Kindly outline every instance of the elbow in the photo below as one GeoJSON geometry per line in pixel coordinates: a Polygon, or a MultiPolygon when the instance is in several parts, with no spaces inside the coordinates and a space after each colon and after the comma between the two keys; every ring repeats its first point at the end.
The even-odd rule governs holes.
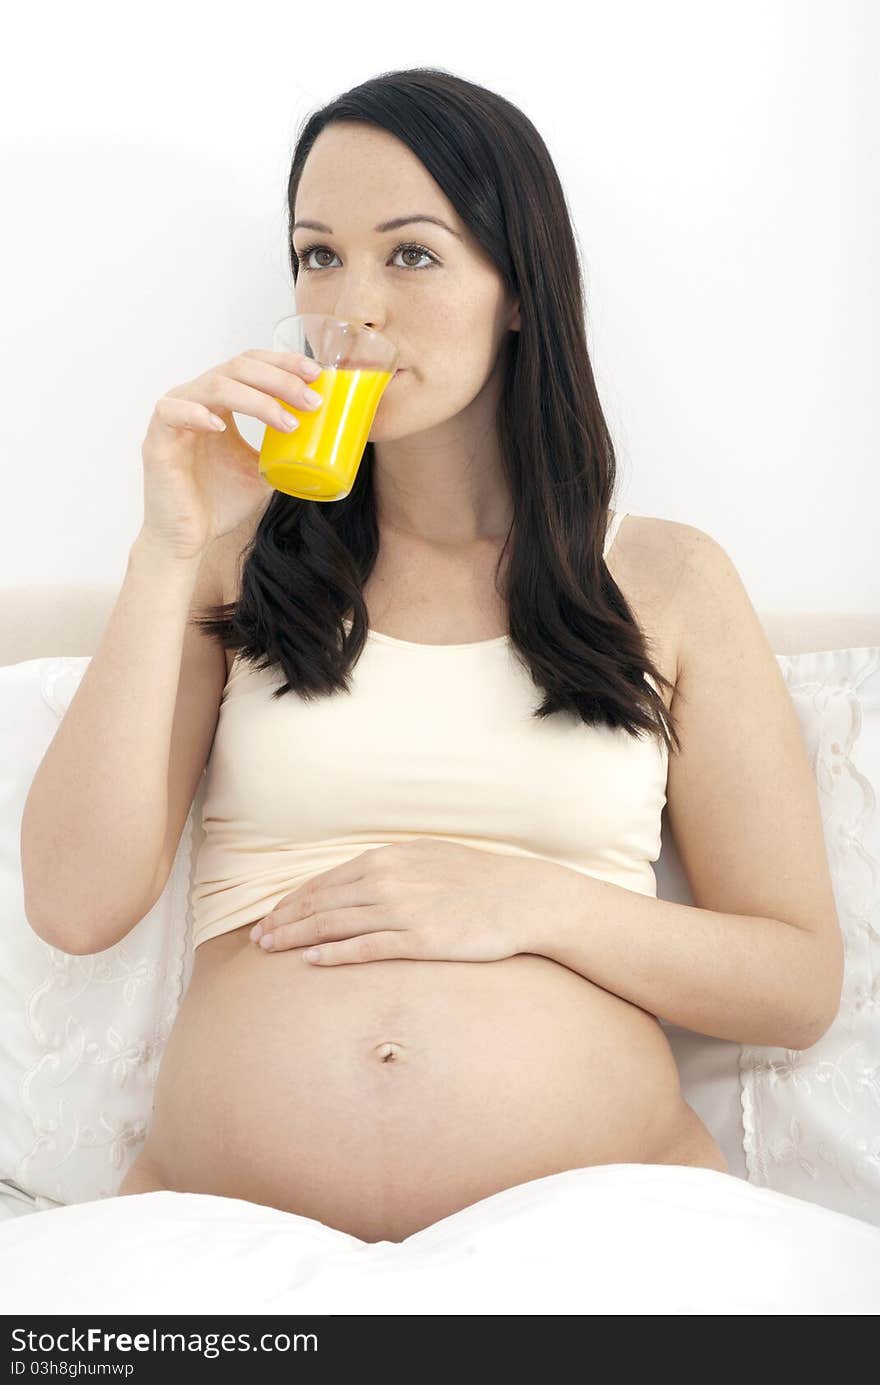
{"type": "Polygon", "coordinates": [[[789,1027],[797,1041],[787,1046],[799,1050],[809,1049],[823,1038],[833,1026],[840,1012],[845,970],[845,948],[840,930],[836,927],[827,939],[819,939],[818,953],[814,948],[810,960],[809,985],[804,977],[799,994],[795,997],[795,1013],[789,1027]]]}
{"type": "Polygon", "coordinates": [[[63,936],[57,930],[35,921],[25,907],[25,916],[32,933],[48,946],[66,955],[81,956],[95,955],[106,950],[113,945],[113,941],[98,941],[86,930],[67,929],[63,936]]]}
{"type": "Polygon", "coordinates": [[[31,930],[36,937],[47,946],[60,953],[71,956],[83,956],[92,955],[104,949],[84,944],[81,940],[65,939],[63,941],[40,930],[31,924],[31,930]]]}
{"type": "Polygon", "coordinates": [[[839,1014],[840,1006],[840,997],[833,1010],[826,1015],[818,1024],[809,1038],[809,1042],[803,1046],[806,1048],[811,1047],[817,1043],[827,1034],[834,1024],[839,1014]]]}
{"type": "Polygon", "coordinates": [[[795,1024],[795,1036],[798,1042],[788,1043],[788,1047],[802,1051],[810,1048],[816,1044],[827,1034],[834,1024],[840,1012],[841,994],[842,988],[838,988],[831,1004],[826,1000],[822,1007],[817,1007],[811,1022],[804,1024],[804,1007],[801,1005],[800,1025],[795,1024]]]}
{"type": "Polygon", "coordinates": [[[830,1023],[805,1031],[801,1030],[794,1037],[795,1041],[789,1041],[784,1047],[796,1051],[804,1051],[809,1049],[819,1042],[830,1027],[830,1023]]]}

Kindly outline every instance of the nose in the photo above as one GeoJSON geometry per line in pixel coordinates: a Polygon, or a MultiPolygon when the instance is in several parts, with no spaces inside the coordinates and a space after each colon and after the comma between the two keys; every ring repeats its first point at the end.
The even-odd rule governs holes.
{"type": "Polygon", "coordinates": [[[374,315],[369,317],[345,311],[344,304],[338,303],[331,314],[339,320],[350,323],[354,326],[367,328],[379,334],[394,345],[394,333],[390,333],[386,330],[387,324],[385,319],[374,315]]]}
{"type": "Polygon", "coordinates": [[[358,327],[363,327],[381,333],[385,331],[385,319],[375,315],[367,316],[358,313],[347,308],[345,302],[339,301],[326,311],[338,320],[346,322],[358,327]]]}
{"type": "Polygon", "coordinates": [[[382,312],[377,310],[381,306],[377,298],[368,309],[368,301],[373,295],[362,279],[357,287],[352,280],[345,289],[340,283],[340,292],[328,310],[338,319],[382,333],[387,325],[387,316],[382,312]]]}

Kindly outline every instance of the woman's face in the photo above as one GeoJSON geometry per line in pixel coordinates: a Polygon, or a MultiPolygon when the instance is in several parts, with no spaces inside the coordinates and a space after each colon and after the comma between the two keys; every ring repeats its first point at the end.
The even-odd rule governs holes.
{"type": "Polygon", "coordinates": [[[384,391],[370,436],[373,441],[389,441],[428,430],[457,416],[471,404],[491,379],[507,331],[519,327],[518,304],[509,299],[499,272],[461,222],[448,199],[411,149],[385,130],[352,122],[328,124],[318,137],[303,168],[295,203],[294,251],[300,256],[296,286],[296,311],[321,313],[367,325],[388,337],[398,349],[400,371],[384,391]],[[375,228],[393,219],[418,213],[438,217],[452,229],[420,221],[383,231],[375,228]],[[302,221],[320,222],[332,232],[301,225],[302,221]]]}

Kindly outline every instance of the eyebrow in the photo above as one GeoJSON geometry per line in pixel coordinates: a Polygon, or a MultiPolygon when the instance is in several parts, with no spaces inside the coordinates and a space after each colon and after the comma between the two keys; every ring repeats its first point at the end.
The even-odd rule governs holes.
{"type": "MultiPolygon", "coordinates": [[[[377,225],[373,230],[377,233],[382,233],[397,229],[405,225],[421,222],[431,223],[440,227],[459,239],[463,238],[442,219],[432,215],[416,213],[401,216],[377,225]]],[[[293,230],[295,231],[300,228],[309,229],[330,234],[335,234],[330,227],[320,222],[308,220],[303,220],[295,223],[293,230]]]]}

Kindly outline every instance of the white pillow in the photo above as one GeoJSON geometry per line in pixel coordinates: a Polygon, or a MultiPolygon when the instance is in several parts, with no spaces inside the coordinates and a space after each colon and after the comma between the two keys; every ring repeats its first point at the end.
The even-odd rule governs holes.
{"type": "MultiPolygon", "coordinates": [[[[799,720],[816,782],[833,888],[847,955],[839,1016],[820,1041],[807,1050],[746,1046],[698,1034],[660,1020],[678,1063],[683,1094],[720,1144],[732,1173],[753,1183],[880,1225],[880,812],[880,648],[868,647],[776,656],[799,720]]],[[[658,896],[692,903],[672,840],[666,840],[656,868],[658,896]]]]}
{"type": "MultiPolygon", "coordinates": [[[[24,915],[20,867],[20,822],[29,785],[90,659],[62,656],[0,667],[0,895],[4,916],[0,942],[0,1216],[111,1196],[139,1151],[151,1119],[152,1097],[162,1053],[190,978],[192,966],[192,859],[201,837],[202,782],[185,826],[170,879],[154,909],[115,947],[93,957],[67,956],[36,938],[24,915]]],[[[880,790],[880,649],[847,650],[777,657],[802,725],[817,780],[835,893],[848,955],[840,1016],[821,1042],[805,1052],[749,1047],[688,1031],[661,1020],[680,1068],[683,1094],[720,1144],[733,1175],[880,1224],[880,993],[880,824],[876,805],[880,790]]],[[[671,838],[666,839],[656,869],[660,897],[693,903],[671,838]]]]}
{"type": "Polygon", "coordinates": [[[119,945],[93,956],[68,955],[48,945],[32,931],[25,916],[20,861],[20,822],[31,781],[89,662],[89,657],[41,658],[0,667],[0,1029],[0,1196],[6,1216],[112,1195],[146,1138],[159,1063],[191,973],[190,873],[194,812],[187,821],[169,882],[157,904],[119,945]]]}
{"type": "Polygon", "coordinates": [[[846,948],[845,978],[838,1018],[820,1041],[805,1051],[743,1046],[740,1063],[745,1155],[749,1181],[880,1225],[880,811],[880,647],[777,656],[801,723],[817,786],[836,904],[846,948]]]}

